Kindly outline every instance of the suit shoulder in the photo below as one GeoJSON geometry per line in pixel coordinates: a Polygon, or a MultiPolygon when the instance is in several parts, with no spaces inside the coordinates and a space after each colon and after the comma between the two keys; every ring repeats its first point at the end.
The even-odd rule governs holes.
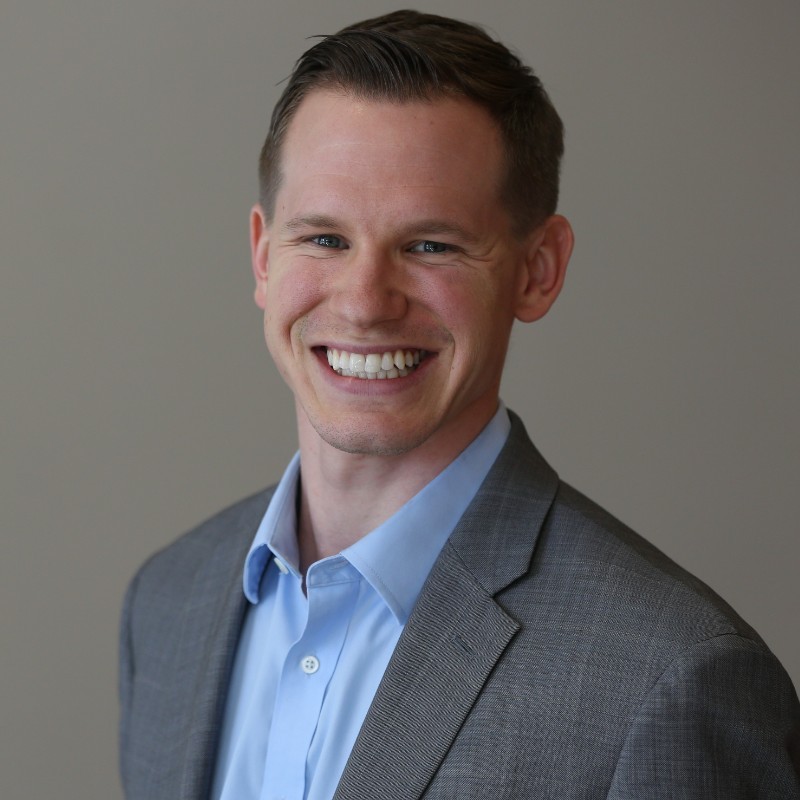
{"type": "Polygon", "coordinates": [[[177,587],[182,583],[191,579],[198,569],[207,562],[217,548],[221,546],[240,549],[248,547],[265,512],[274,491],[273,486],[236,502],[213,515],[149,557],[137,571],[129,588],[129,595],[134,589],[173,586],[177,587]]]}
{"type": "Polygon", "coordinates": [[[655,546],[594,502],[567,484],[561,482],[539,541],[536,557],[542,570],[560,575],[562,580],[574,583],[573,590],[583,587],[579,595],[606,612],[623,607],[630,624],[642,626],[653,633],[657,630],[677,648],[717,636],[735,634],[763,646],[763,641],[735,610],[705,583],[675,562],[655,546]]]}

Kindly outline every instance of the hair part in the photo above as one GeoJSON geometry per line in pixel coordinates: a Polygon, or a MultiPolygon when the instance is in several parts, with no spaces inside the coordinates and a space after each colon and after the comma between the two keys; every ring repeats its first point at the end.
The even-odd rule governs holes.
{"type": "Polygon", "coordinates": [[[314,90],[342,91],[359,99],[403,103],[435,100],[442,97],[463,97],[486,109],[499,127],[504,146],[505,169],[500,198],[511,214],[515,232],[523,236],[555,211],[558,199],[560,163],[563,152],[563,125],[539,79],[519,58],[477,26],[432,14],[401,10],[352,25],[321,39],[300,57],[272,114],[270,126],[259,160],[260,202],[268,219],[274,215],[275,197],[281,182],[280,154],[287,130],[303,99],[314,90]]]}

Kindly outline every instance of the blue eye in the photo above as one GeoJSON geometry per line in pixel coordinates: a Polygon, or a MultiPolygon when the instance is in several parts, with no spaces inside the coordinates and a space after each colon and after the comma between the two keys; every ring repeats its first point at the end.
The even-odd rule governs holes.
{"type": "Polygon", "coordinates": [[[449,245],[439,242],[428,240],[424,240],[417,243],[410,248],[411,252],[430,254],[440,254],[448,252],[452,249],[449,245]]]}
{"type": "Polygon", "coordinates": [[[309,240],[321,247],[338,249],[342,247],[342,240],[334,235],[325,234],[313,237],[309,240]]]}

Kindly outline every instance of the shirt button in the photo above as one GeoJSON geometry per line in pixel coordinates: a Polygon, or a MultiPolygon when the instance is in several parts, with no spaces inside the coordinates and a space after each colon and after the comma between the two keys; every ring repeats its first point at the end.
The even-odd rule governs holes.
{"type": "Polygon", "coordinates": [[[288,574],[288,569],[286,565],[281,560],[274,556],[274,561],[277,567],[282,574],[288,574]]]}
{"type": "Polygon", "coordinates": [[[315,657],[310,655],[303,658],[300,663],[302,670],[307,674],[313,674],[318,671],[320,665],[318,659],[315,657]]]}

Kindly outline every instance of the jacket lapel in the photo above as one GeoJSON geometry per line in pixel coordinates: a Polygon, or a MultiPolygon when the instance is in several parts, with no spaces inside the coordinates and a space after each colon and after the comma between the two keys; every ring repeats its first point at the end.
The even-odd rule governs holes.
{"type": "Polygon", "coordinates": [[[383,797],[402,800],[419,797],[444,756],[491,670],[518,627],[471,578],[447,544],[451,551],[439,559],[432,572],[429,585],[421,596],[388,667],[355,745],[336,793],[335,800],[362,800],[367,797],[383,797]]]}
{"type": "Polygon", "coordinates": [[[420,797],[441,763],[489,675],[520,626],[493,597],[528,570],[538,535],[557,490],[558,478],[534,448],[518,418],[511,413],[512,429],[509,439],[477,495],[445,546],[429,577],[395,651],[360,732],[333,800],[362,800],[366,797],[390,797],[394,800],[415,800],[420,797]]]}

